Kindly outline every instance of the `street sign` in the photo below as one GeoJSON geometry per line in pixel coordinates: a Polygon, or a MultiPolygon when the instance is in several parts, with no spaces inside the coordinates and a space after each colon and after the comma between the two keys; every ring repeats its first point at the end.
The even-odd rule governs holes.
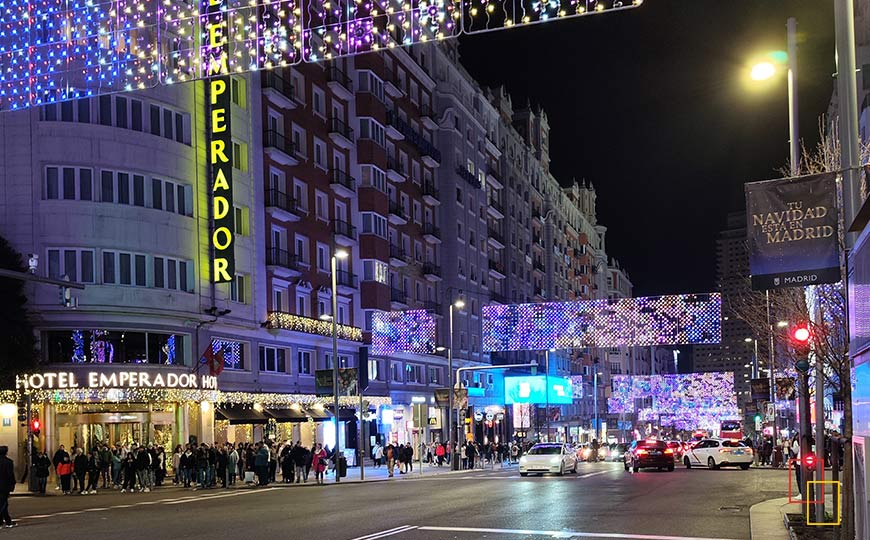
{"type": "Polygon", "coordinates": [[[478,421],[482,421],[483,417],[483,413],[479,411],[478,411],[474,413],[474,420],[480,422],[478,421]]]}
{"type": "Polygon", "coordinates": [[[776,410],[775,404],[768,401],[765,405],[765,414],[766,420],[770,422],[775,420],[776,410]]]}

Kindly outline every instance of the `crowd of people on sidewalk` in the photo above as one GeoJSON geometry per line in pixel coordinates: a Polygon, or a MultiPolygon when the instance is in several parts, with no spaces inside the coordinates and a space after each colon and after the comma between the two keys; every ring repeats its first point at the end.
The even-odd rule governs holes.
{"type": "MultiPolygon", "coordinates": [[[[452,453],[447,442],[420,443],[419,454],[415,454],[412,444],[409,442],[404,444],[387,443],[385,447],[379,443],[372,449],[372,456],[374,460],[374,467],[378,469],[383,466],[387,467],[389,477],[393,477],[396,470],[400,474],[406,474],[414,471],[414,461],[421,461],[432,467],[439,467],[450,466],[452,453]]],[[[484,444],[473,441],[469,441],[464,444],[458,445],[456,452],[460,460],[459,465],[462,469],[482,469],[499,463],[503,465],[516,463],[522,453],[526,451],[531,444],[524,447],[516,443],[510,444],[493,442],[484,444]]]]}

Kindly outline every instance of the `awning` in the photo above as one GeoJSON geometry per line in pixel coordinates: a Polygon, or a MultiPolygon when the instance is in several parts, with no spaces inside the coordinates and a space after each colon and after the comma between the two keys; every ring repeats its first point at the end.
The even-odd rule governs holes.
{"type": "MultiPolygon", "coordinates": [[[[353,421],[357,420],[356,413],[356,409],[340,408],[339,419],[341,421],[353,421]]],[[[331,418],[333,414],[332,411],[332,406],[327,411],[331,418]]]]}
{"type": "Polygon", "coordinates": [[[300,409],[284,408],[275,409],[271,408],[264,411],[269,416],[273,418],[278,422],[303,422],[307,421],[307,415],[305,411],[300,409]]]}
{"type": "Polygon", "coordinates": [[[239,407],[226,407],[224,408],[215,408],[215,414],[216,418],[226,420],[232,425],[239,424],[255,424],[266,423],[269,417],[262,412],[256,410],[239,407]]]}

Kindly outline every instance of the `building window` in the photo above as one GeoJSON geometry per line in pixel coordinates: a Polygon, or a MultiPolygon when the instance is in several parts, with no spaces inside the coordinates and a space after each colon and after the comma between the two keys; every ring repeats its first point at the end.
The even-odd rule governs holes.
{"type": "Polygon", "coordinates": [[[316,165],[322,169],[327,169],[326,153],[327,155],[326,145],[324,142],[314,137],[314,161],[316,165]]]}
{"type": "Polygon", "coordinates": [[[412,364],[409,363],[405,365],[406,382],[414,384],[425,384],[424,375],[424,367],[420,365],[412,364]]]}
{"type": "Polygon", "coordinates": [[[297,179],[294,179],[293,188],[293,196],[299,209],[306,212],[308,211],[308,191],[307,184],[297,179]]]}
{"type": "Polygon", "coordinates": [[[393,361],[390,366],[391,370],[391,380],[394,382],[404,382],[402,366],[401,362],[397,362],[393,361]]]}
{"type": "Polygon", "coordinates": [[[89,283],[95,283],[94,261],[95,257],[94,250],[82,249],[66,249],[55,248],[47,250],[48,260],[48,277],[54,279],[61,279],[65,276],[69,277],[70,281],[89,283]]]}
{"type": "Polygon", "coordinates": [[[387,238],[387,220],[382,216],[378,214],[370,212],[361,212],[362,222],[362,234],[367,235],[375,235],[383,238],[387,238]]]}
{"type": "Polygon", "coordinates": [[[154,288],[163,288],[188,292],[193,292],[193,265],[192,261],[181,260],[165,257],[154,256],[153,263],[154,288]]]}
{"type": "Polygon", "coordinates": [[[133,253],[110,251],[102,251],[103,270],[102,281],[103,284],[114,284],[143,287],[147,286],[146,279],[146,255],[133,253]]]}
{"type": "Polygon", "coordinates": [[[359,92],[370,93],[374,95],[382,102],[384,102],[384,85],[382,80],[372,72],[367,70],[362,70],[358,72],[359,92]]]}
{"type": "Polygon", "coordinates": [[[218,339],[212,339],[212,349],[215,354],[223,353],[224,369],[237,370],[241,370],[245,369],[245,348],[244,344],[237,341],[218,339]]]}
{"type": "Polygon", "coordinates": [[[387,193],[386,173],[375,166],[369,165],[361,165],[361,185],[367,187],[372,187],[384,193],[387,193]]]}
{"type": "Polygon", "coordinates": [[[306,293],[297,293],[296,314],[300,316],[310,317],[310,296],[306,293]]]}
{"type": "Polygon", "coordinates": [[[300,264],[310,264],[309,247],[309,243],[308,238],[300,235],[296,235],[295,240],[295,253],[300,264]]]}
{"type": "Polygon", "coordinates": [[[316,86],[312,86],[312,108],[314,112],[322,117],[325,117],[325,95],[323,91],[316,86]]]}
{"type": "Polygon", "coordinates": [[[241,108],[246,108],[247,99],[246,94],[246,82],[243,78],[235,77],[231,77],[231,97],[232,103],[241,108]]]}
{"type": "Polygon", "coordinates": [[[328,246],[324,244],[318,242],[316,247],[317,251],[317,269],[323,272],[330,272],[330,251],[328,246]]]}
{"type": "Polygon", "coordinates": [[[248,159],[247,144],[240,142],[232,141],[232,167],[243,172],[248,170],[248,159]]]}
{"type": "Polygon", "coordinates": [[[383,284],[389,284],[389,268],[387,264],[378,260],[363,260],[363,281],[374,281],[383,284]]]}
{"type": "Polygon", "coordinates": [[[92,169],[83,168],[50,166],[45,169],[45,198],[52,200],[93,200],[93,173],[92,169]]]}
{"type": "Polygon", "coordinates": [[[244,304],[247,298],[247,276],[243,274],[236,274],[234,280],[229,284],[230,294],[230,300],[236,302],[244,304]]]}
{"type": "Polygon", "coordinates": [[[316,217],[322,220],[329,221],[328,208],[328,197],[325,193],[315,190],[315,213],[316,217]]]}
{"type": "Polygon", "coordinates": [[[260,372],[281,373],[286,373],[285,356],[286,352],[285,349],[268,346],[260,346],[259,351],[259,368],[260,372]]]}
{"type": "Polygon", "coordinates": [[[440,384],[441,380],[441,369],[436,367],[429,367],[428,372],[428,383],[434,385],[440,384]]]}
{"type": "Polygon", "coordinates": [[[312,371],[312,358],[313,352],[306,350],[298,350],[297,353],[297,363],[298,373],[301,375],[311,375],[312,371]]]}
{"type": "Polygon", "coordinates": [[[378,122],[371,118],[363,117],[365,118],[360,118],[360,138],[373,140],[382,147],[385,147],[385,128],[378,122]]]}
{"type": "Polygon", "coordinates": [[[236,234],[240,236],[249,236],[250,232],[249,225],[249,208],[245,206],[240,207],[235,205],[234,210],[234,225],[236,234]]]}

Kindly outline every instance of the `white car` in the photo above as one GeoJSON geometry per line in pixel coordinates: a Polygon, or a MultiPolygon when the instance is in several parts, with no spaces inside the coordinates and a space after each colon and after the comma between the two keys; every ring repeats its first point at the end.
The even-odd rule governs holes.
{"type": "Polygon", "coordinates": [[[728,439],[709,438],[700,441],[688,449],[683,456],[683,462],[687,469],[696,466],[705,466],[711,469],[718,469],[723,466],[737,466],[746,471],[754,461],[754,455],[753,450],[742,442],[728,439]]]}
{"type": "Polygon", "coordinates": [[[577,461],[576,452],[566,444],[558,443],[541,443],[534,446],[520,458],[519,465],[520,476],[526,476],[531,473],[538,474],[555,473],[561,476],[568,472],[577,473],[577,461]]]}

